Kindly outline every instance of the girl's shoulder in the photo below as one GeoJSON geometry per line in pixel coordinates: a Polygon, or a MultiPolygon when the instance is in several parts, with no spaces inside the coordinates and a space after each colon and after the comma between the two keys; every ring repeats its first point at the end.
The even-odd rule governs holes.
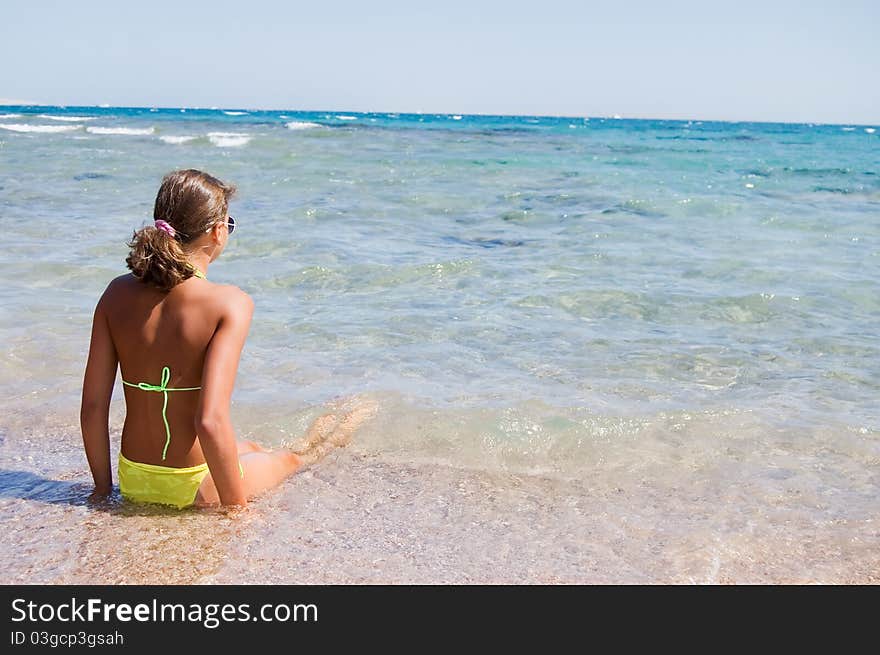
{"type": "MultiPolygon", "coordinates": [[[[220,313],[235,312],[253,312],[254,302],[250,295],[235,285],[198,280],[202,284],[182,285],[179,290],[175,288],[171,293],[179,294],[177,302],[182,302],[191,307],[200,307],[208,310],[212,309],[220,313]]],[[[132,274],[128,273],[117,277],[110,281],[101,297],[99,305],[126,305],[132,301],[132,294],[141,294],[146,291],[144,283],[132,274]]],[[[152,289],[153,293],[162,294],[158,289],[152,289]]]]}
{"type": "Polygon", "coordinates": [[[135,285],[141,284],[139,280],[131,273],[126,273],[112,279],[108,284],[103,293],[99,302],[106,302],[112,300],[114,296],[118,296],[128,292],[136,287],[135,285]]]}
{"type": "Polygon", "coordinates": [[[250,295],[238,287],[230,284],[231,285],[217,285],[222,287],[223,299],[225,304],[231,309],[241,311],[252,311],[254,306],[254,302],[250,295]]]}
{"type": "Polygon", "coordinates": [[[222,284],[210,282],[212,283],[199,285],[199,290],[193,289],[193,293],[204,294],[206,299],[211,306],[218,310],[220,314],[226,314],[230,312],[238,313],[243,312],[252,311],[254,304],[251,296],[238,287],[232,284],[222,284]]]}

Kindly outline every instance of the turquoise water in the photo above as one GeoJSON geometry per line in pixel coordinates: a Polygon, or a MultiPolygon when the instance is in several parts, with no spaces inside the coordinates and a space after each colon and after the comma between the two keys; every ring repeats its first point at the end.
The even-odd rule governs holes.
{"type": "MultiPolygon", "coordinates": [[[[7,107],[0,110],[0,228],[3,362],[0,373],[6,469],[31,456],[32,469],[75,478],[86,470],[77,432],[78,401],[93,306],[110,278],[125,272],[126,238],[149,219],[161,175],[175,168],[200,167],[240,188],[231,210],[239,227],[224,254],[210,269],[211,280],[239,285],[256,300],[256,313],[237,381],[233,410],[240,435],[281,446],[296,440],[310,417],[337,396],[368,394],[380,401],[380,416],[356,439],[351,455],[403,467],[441,466],[478,475],[536,476],[611,489],[634,487],[681,504],[657,512],[656,529],[678,510],[719,507],[722,482],[763,489],[743,498],[717,533],[728,539],[738,518],[798,491],[805,531],[823,520],[848,522],[840,542],[877,543],[868,519],[877,513],[880,416],[880,134],[877,126],[279,111],[73,107],[7,107]],[[676,490],[703,483],[717,491],[687,501],[676,490]],[[50,461],[38,434],[56,434],[50,461]]],[[[798,579],[804,570],[779,564],[779,578],[798,579]]],[[[123,412],[121,385],[114,395],[115,430],[123,412]]],[[[664,579],[644,561],[643,575],[623,579],[664,579]]],[[[272,540],[268,559],[283,557],[284,547],[272,540]]],[[[844,562],[829,579],[846,579],[844,562]]],[[[794,527],[779,543],[796,538],[794,527]]]]}

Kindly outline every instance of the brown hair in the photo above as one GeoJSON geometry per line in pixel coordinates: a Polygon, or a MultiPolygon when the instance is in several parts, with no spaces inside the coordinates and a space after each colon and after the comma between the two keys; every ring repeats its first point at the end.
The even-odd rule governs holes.
{"type": "Polygon", "coordinates": [[[154,208],[154,220],[166,221],[174,229],[174,235],[153,225],[149,225],[135,232],[127,244],[131,251],[125,261],[133,274],[143,282],[152,284],[167,292],[181,282],[193,276],[193,270],[189,264],[182,245],[195,240],[212,225],[226,218],[229,198],[235,193],[235,187],[224,183],[209,174],[193,169],[173,171],[164,177],[156,198],[154,208]]]}

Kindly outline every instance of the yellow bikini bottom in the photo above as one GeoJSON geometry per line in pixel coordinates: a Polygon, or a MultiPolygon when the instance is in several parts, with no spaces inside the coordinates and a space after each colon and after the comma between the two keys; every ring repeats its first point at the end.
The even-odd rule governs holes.
{"type": "Polygon", "coordinates": [[[192,467],[176,468],[134,462],[126,458],[120,452],[118,463],[118,475],[120,490],[124,498],[137,502],[162,504],[175,506],[180,509],[193,504],[202,481],[209,472],[207,463],[192,467]]]}

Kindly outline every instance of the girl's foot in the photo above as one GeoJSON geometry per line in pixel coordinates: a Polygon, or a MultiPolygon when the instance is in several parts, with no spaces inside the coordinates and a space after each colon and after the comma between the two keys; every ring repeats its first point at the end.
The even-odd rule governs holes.
{"type": "Polygon", "coordinates": [[[297,453],[304,466],[308,466],[322,459],[335,448],[346,446],[350,443],[355,430],[365,422],[376,415],[378,407],[377,402],[370,400],[365,400],[357,403],[348,411],[329,433],[320,433],[322,438],[316,438],[310,441],[306,449],[297,453]]]}

